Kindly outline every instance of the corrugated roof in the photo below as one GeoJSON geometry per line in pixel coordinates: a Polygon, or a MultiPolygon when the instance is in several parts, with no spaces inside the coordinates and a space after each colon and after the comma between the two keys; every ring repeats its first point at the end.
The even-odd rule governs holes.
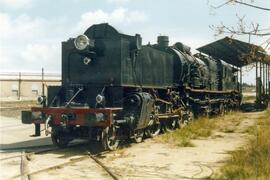
{"type": "Polygon", "coordinates": [[[247,65],[254,62],[262,60],[264,62],[270,63],[270,56],[266,54],[266,53],[262,47],[252,44],[248,43],[238,40],[227,37],[224,38],[216,41],[201,47],[197,49],[199,51],[210,56],[221,59],[226,62],[235,66],[240,67],[247,65]]]}

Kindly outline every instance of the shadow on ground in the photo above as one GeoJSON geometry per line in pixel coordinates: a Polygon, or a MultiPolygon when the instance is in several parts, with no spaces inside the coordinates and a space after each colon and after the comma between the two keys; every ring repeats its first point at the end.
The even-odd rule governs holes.
{"type": "Polygon", "coordinates": [[[17,148],[19,152],[20,151],[23,149],[29,149],[35,147],[37,147],[52,146],[52,142],[50,137],[44,137],[46,138],[41,138],[30,140],[17,142],[13,143],[5,144],[0,144],[0,150],[3,151],[7,151],[11,150],[15,151],[17,148]]]}
{"type": "Polygon", "coordinates": [[[242,112],[257,112],[264,111],[267,107],[267,106],[262,104],[258,104],[254,102],[252,103],[243,103],[240,108],[242,112]]]}

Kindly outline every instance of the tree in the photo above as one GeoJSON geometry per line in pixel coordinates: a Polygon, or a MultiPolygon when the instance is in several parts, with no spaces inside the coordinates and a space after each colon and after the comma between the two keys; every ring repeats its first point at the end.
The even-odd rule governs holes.
{"type": "MultiPolygon", "coordinates": [[[[209,27],[215,31],[215,36],[218,36],[222,34],[228,34],[232,36],[237,35],[248,35],[250,40],[251,35],[252,36],[256,36],[265,37],[263,41],[260,45],[262,47],[266,50],[270,50],[270,27],[261,27],[264,26],[260,23],[250,22],[246,22],[246,15],[236,15],[237,19],[237,24],[234,26],[230,26],[232,27],[225,25],[222,21],[219,26],[213,25],[209,27]]],[[[263,7],[255,5],[255,0],[223,0],[225,1],[218,5],[210,5],[211,8],[215,9],[219,9],[223,7],[231,4],[234,5],[238,5],[245,6],[249,8],[254,8],[258,10],[259,11],[263,11],[266,13],[270,13],[270,7],[263,7]]],[[[209,0],[208,1],[208,3],[211,4],[209,0]]]]}

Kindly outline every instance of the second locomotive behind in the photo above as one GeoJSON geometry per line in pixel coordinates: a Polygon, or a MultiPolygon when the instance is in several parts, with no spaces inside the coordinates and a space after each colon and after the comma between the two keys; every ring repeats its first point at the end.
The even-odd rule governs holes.
{"type": "Polygon", "coordinates": [[[159,35],[157,44],[143,46],[141,36],[137,34],[133,36],[122,34],[108,24],[97,24],[87,29],[84,34],[62,43],[62,86],[48,86],[48,97],[41,97],[40,102],[44,107],[33,107],[31,111],[23,111],[22,116],[23,123],[34,123],[36,127],[36,134],[38,135],[40,124],[45,124],[46,133],[51,133],[53,143],[64,148],[73,138],[85,138],[100,141],[105,149],[115,150],[121,140],[132,138],[137,142],[141,142],[144,135],[152,137],[158,134],[161,129],[170,131],[190,121],[201,112],[208,114],[215,113],[222,113],[228,109],[236,108],[240,102],[240,96],[237,82],[236,69],[221,60],[199,54],[195,56],[191,55],[190,48],[179,42],[169,47],[169,37],[159,35]]]}

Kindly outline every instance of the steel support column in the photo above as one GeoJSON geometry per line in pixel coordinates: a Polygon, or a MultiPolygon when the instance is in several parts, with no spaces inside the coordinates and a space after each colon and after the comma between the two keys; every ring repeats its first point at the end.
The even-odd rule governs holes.
{"type": "Polygon", "coordinates": [[[268,80],[269,82],[268,77],[268,65],[269,64],[265,63],[265,93],[267,98],[268,96],[268,80]]]}
{"type": "Polygon", "coordinates": [[[260,59],[259,64],[259,76],[257,82],[258,80],[258,89],[255,91],[259,91],[257,92],[258,94],[258,103],[261,104],[262,102],[262,63],[260,59]]]}
{"type": "Polygon", "coordinates": [[[268,77],[268,97],[270,101],[270,63],[268,63],[268,67],[267,71],[268,77]]]}
{"type": "Polygon", "coordinates": [[[242,66],[240,69],[240,92],[242,95],[242,66]]]}
{"type": "Polygon", "coordinates": [[[258,73],[258,62],[256,61],[255,69],[256,73],[255,81],[256,85],[256,103],[258,100],[258,91],[257,93],[258,85],[260,84],[257,83],[258,73]]]}
{"type": "Polygon", "coordinates": [[[265,96],[265,63],[263,63],[262,66],[262,74],[263,78],[262,76],[263,82],[263,84],[262,82],[263,86],[263,96],[265,96]]]}

